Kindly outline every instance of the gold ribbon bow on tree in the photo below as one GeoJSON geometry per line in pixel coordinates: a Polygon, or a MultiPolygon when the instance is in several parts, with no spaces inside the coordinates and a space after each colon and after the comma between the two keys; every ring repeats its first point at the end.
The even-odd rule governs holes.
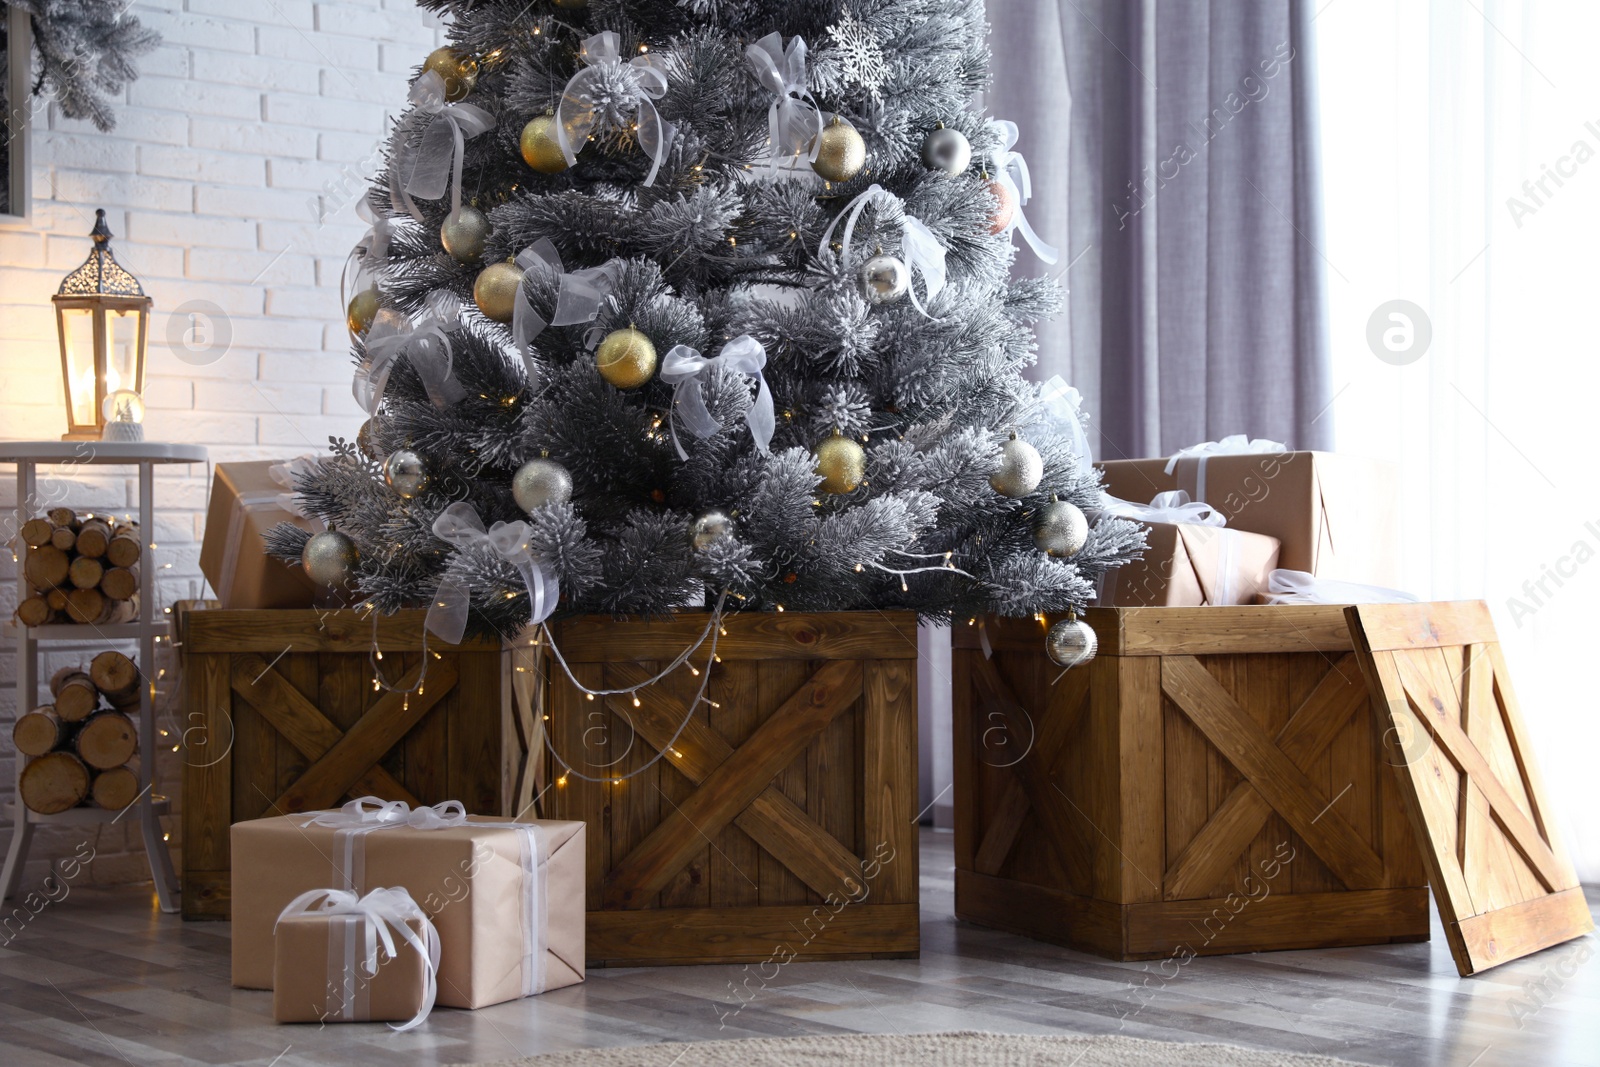
{"type": "Polygon", "coordinates": [[[569,80],[558,109],[557,140],[568,167],[575,165],[577,152],[597,127],[624,128],[627,114],[633,114],[632,129],[637,133],[639,144],[652,161],[642,185],[651,187],[677,132],[674,126],[659,115],[654,103],[666,94],[667,80],[656,59],[645,53],[625,62],[621,58],[619,35],[613,31],[605,31],[585,39],[578,56],[586,64],[569,80]]]}

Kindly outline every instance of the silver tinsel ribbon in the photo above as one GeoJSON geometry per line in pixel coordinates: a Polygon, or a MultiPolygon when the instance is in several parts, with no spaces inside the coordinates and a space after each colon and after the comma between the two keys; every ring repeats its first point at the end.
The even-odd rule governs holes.
{"type": "Polygon", "coordinates": [[[750,45],[745,52],[747,63],[762,86],[775,96],[769,110],[770,169],[776,170],[784,160],[793,165],[803,158],[809,162],[815,160],[820,147],[820,134],[824,127],[824,118],[806,86],[806,67],[807,47],[802,37],[794,36],[785,50],[781,34],[774,32],[750,45]]]}
{"type": "Polygon", "coordinates": [[[445,290],[434,290],[425,299],[426,310],[422,319],[414,325],[408,318],[390,309],[381,311],[368,333],[365,361],[356,372],[353,389],[354,396],[368,414],[377,414],[395,359],[405,355],[417,372],[432,402],[441,408],[458,402],[466,396],[466,391],[452,376],[452,348],[448,334],[459,327],[462,304],[459,298],[445,290]]]}
{"type": "MultiPolygon", "coordinates": [[[[841,219],[845,220],[840,261],[848,266],[855,226],[862,212],[875,201],[900,208],[902,216],[902,245],[901,256],[908,269],[922,274],[930,303],[944,287],[947,275],[945,250],[931,230],[920,220],[904,211],[904,204],[892,193],[876,183],[855,197],[829,225],[819,244],[818,257],[823,256],[841,219]]],[[[925,317],[933,318],[920,301],[913,286],[910,291],[911,301],[925,317]]]]}
{"type": "Polygon", "coordinates": [[[488,111],[471,104],[446,102],[444,79],[436,72],[428,70],[413,85],[408,96],[415,107],[407,119],[407,124],[426,122],[427,126],[415,148],[405,148],[408,130],[405,125],[400,132],[400,153],[390,171],[391,200],[398,211],[404,211],[421,223],[423,218],[412,198],[439,199],[450,190],[452,213],[460,211],[464,142],[493,128],[496,120],[488,111]]]}
{"type": "Polygon", "coordinates": [[[757,387],[756,399],[745,414],[756,448],[763,453],[768,452],[775,427],[775,412],[771,392],[762,372],[767,360],[763,346],[752,336],[744,334],[728,342],[717,357],[709,359],[690,346],[678,345],[669,351],[662,362],[660,377],[662,381],[675,387],[673,405],[669,415],[672,439],[681,460],[689,458],[679,440],[675,420],[680,416],[690,432],[702,439],[721,431],[723,425],[706,407],[701,378],[715,366],[755,377],[757,387]]]}
{"type": "Polygon", "coordinates": [[[523,360],[530,385],[536,381],[536,366],[532,357],[532,341],[549,326],[568,326],[594,321],[605,300],[613,290],[620,265],[615,259],[597,267],[566,272],[558,251],[548,238],[541,238],[518,255],[515,261],[523,273],[514,304],[512,328],[514,342],[523,360]],[[535,311],[527,293],[528,281],[536,275],[545,278],[555,278],[557,287],[556,305],[548,322],[535,311]]]}
{"type": "MultiPolygon", "coordinates": [[[[530,600],[530,626],[542,622],[552,614],[559,599],[559,580],[534,558],[528,543],[529,527],[525,521],[497,522],[486,530],[476,510],[469,504],[457,501],[449,506],[437,516],[432,526],[434,535],[460,549],[485,547],[517,569],[523,578],[530,600]]],[[[425,628],[451,644],[459,643],[464,635],[470,607],[471,588],[451,567],[446,570],[425,618],[425,628]]]]}
{"type": "Polygon", "coordinates": [[[660,116],[654,103],[666,94],[667,80],[654,57],[644,53],[625,63],[621,60],[619,35],[613,31],[605,31],[585,39],[578,56],[586,64],[568,82],[558,109],[557,140],[568,166],[575,165],[577,152],[599,124],[606,80],[619,73],[630,87],[639,144],[653,162],[642,184],[651,187],[676,133],[675,127],[660,116]]]}
{"type": "Polygon", "coordinates": [[[993,124],[1000,135],[1002,145],[993,152],[994,177],[1011,195],[1014,207],[1013,216],[1006,232],[1020,231],[1026,241],[1040,259],[1049,264],[1055,264],[1059,258],[1059,251],[1038,236],[1026,219],[1023,208],[1031,198],[1031,179],[1026,160],[1014,147],[1021,135],[1017,123],[1007,120],[994,120],[993,124]]]}

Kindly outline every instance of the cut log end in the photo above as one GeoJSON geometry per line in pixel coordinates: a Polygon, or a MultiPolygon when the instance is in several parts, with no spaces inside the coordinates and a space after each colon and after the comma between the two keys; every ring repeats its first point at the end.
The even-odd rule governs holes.
{"type": "Polygon", "coordinates": [[[15,613],[18,622],[25,627],[36,627],[45,625],[53,619],[54,613],[45,598],[36,596],[25,599],[18,606],[15,613]]]}
{"type": "Polygon", "coordinates": [[[131,600],[139,589],[139,574],[137,568],[112,567],[105,570],[99,588],[108,597],[118,600],[131,600]]]}
{"type": "Polygon", "coordinates": [[[28,756],[41,756],[66,744],[71,735],[71,727],[56,715],[52,707],[44,706],[19,717],[14,725],[12,736],[14,746],[18,752],[28,756]]]}
{"type": "Polygon", "coordinates": [[[106,571],[99,559],[80,556],[71,561],[69,568],[69,581],[76,588],[95,588],[99,587],[106,571]]]}
{"type": "Polygon", "coordinates": [[[132,766],[122,766],[105,770],[94,777],[92,788],[92,799],[96,806],[110,810],[124,810],[137,801],[140,791],[138,773],[132,766]]]}
{"type": "Polygon", "coordinates": [[[66,722],[79,722],[88,718],[98,708],[100,695],[96,687],[86,674],[69,680],[56,692],[54,706],[56,714],[66,722]]]}
{"type": "Polygon", "coordinates": [[[43,590],[63,585],[67,581],[70,564],[67,552],[48,544],[40,547],[28,549],[24,565],[25,577],[35,590],[43,590]]]}
{"type": "Polygon", "coordinates": [[[56,814],[71,809],[84,801],[88,795],[91,782],[89,770],[78,757],[68,752],[52,752],[30,760],[19,777],[18,793],[26,807],[41,814],[56,814]]]}
{"type": "Polygon", "coordinates": [[[130,700],[137,701],[140,683],[140,674],[133,660],[121,652],[108,650],[95,656],[90,665],[89,676],[96,686],[113,705],[127,704],[130,700]]]}
{"type": "Polygon", "coordinates": [[[98,558],[104,555],[112,535],[110,527],[102,520],[91,520],[85,522],[77,534],[76,549],[80,557],[98,558]]]}
{"type": "Polygon", "coordinates": [[[22,527],[21,536],[25,544],[31,548],[37,548],[50,543],[51,536],[55,529],[54,524],[43,518],[36,518],[27,521],[22,527]]]}
{"type": "Polygon", "coordinates": [[[91,716],[78,731],[73,742],[75,752],[86,766],[101,770],[119,767],[128,762],[137,753],[137,728],[129,717],[117,711],[104,711],[91,716]]]}
{"type": "Polygon", "coordinates": [[[142,546],[137,536],[133,534],[119,534],[112,537],[108,543],[105,553],[105,558],[113,567],[130,568],[139,561],[142,551],[142,546]]]}

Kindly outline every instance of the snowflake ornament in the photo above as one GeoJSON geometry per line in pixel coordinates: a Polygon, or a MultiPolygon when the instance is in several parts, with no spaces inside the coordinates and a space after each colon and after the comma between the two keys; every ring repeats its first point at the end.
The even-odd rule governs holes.
{"type": "Polygon", "coordinates": [[[888,66],[879,40],[866,23],[858,19],[851,12],[845,12],[837,24],[828,28],[826,32],[838,50],[842,78],[847,83],[855,85],[867,93],[874,105],[882,105],[882,88],[888,81],[888,66]]]}

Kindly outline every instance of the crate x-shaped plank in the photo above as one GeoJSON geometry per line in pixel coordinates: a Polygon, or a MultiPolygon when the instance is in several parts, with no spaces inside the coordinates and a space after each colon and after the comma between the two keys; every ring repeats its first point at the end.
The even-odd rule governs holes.
{"type": "Polygon", "coordinates": [[[1481,602],[1431,604],[1365,605],[1347,609],[1352,635],[1373,695],[1382,699],[1394,728],[1384,736],[1413,828],[1420,842],[1449,944],[1459,972],[1465,976],[1582,935],[1594,926],[1574,869],[1550,821],[1550,810],[1487,606],[1481,602]]]}
{"type": "MultiPolygon", "coordinates": [[[[673,753],[669,764],[698,787],[606,876],[603,898],[608,907],[643,908],[727,825],[733,822],[819,894],[859,892],[861,868],[856,856],[771,783],[840,713],[862,696],[862,669],[858,661],[838,660],[820,666],[737,750],[706,723],[694,717],[688,703],[667,692],[653,692],[636,708],[614,696],[608,702],[656,751],[673,753]]],[[[644,683],[650,674],[636,664],[617,664],[612,668],[625,687],[644,683]]]]}
{"type": "Polygon", "coordinates": [[[458,677],[452,661],[440,659],[432,664],[421,692],[415,692],[422,664],[412,668],[392,691],[373,704],[349,731],[342,731],[257,653],[240,653],[233,657],[230,687],[311,762],[305,773],[274,800],[274,812],[299,812],[334,807],[346,794],[371,795],[418,805],[418,799],[378,763],[454,685],[458,677]]]}
{"type": "Polygon", "coordinates": [[[1377,888],[1383,884],[1383,862],[1336,810],[1337,795],[1330,796],[1309,777],[1315,760],[1368,698],[1354,655],[1342,656],[1276,735],[1272,737],[1193,656],[1166,656],[1162,663],[1162,690],[1243,778],[1166,871],[1162,891],[1167,900],[1199,897],[1216,885],[1249,847],[1273,812],[1278,812],[1349,889],[1377,888]]]}

